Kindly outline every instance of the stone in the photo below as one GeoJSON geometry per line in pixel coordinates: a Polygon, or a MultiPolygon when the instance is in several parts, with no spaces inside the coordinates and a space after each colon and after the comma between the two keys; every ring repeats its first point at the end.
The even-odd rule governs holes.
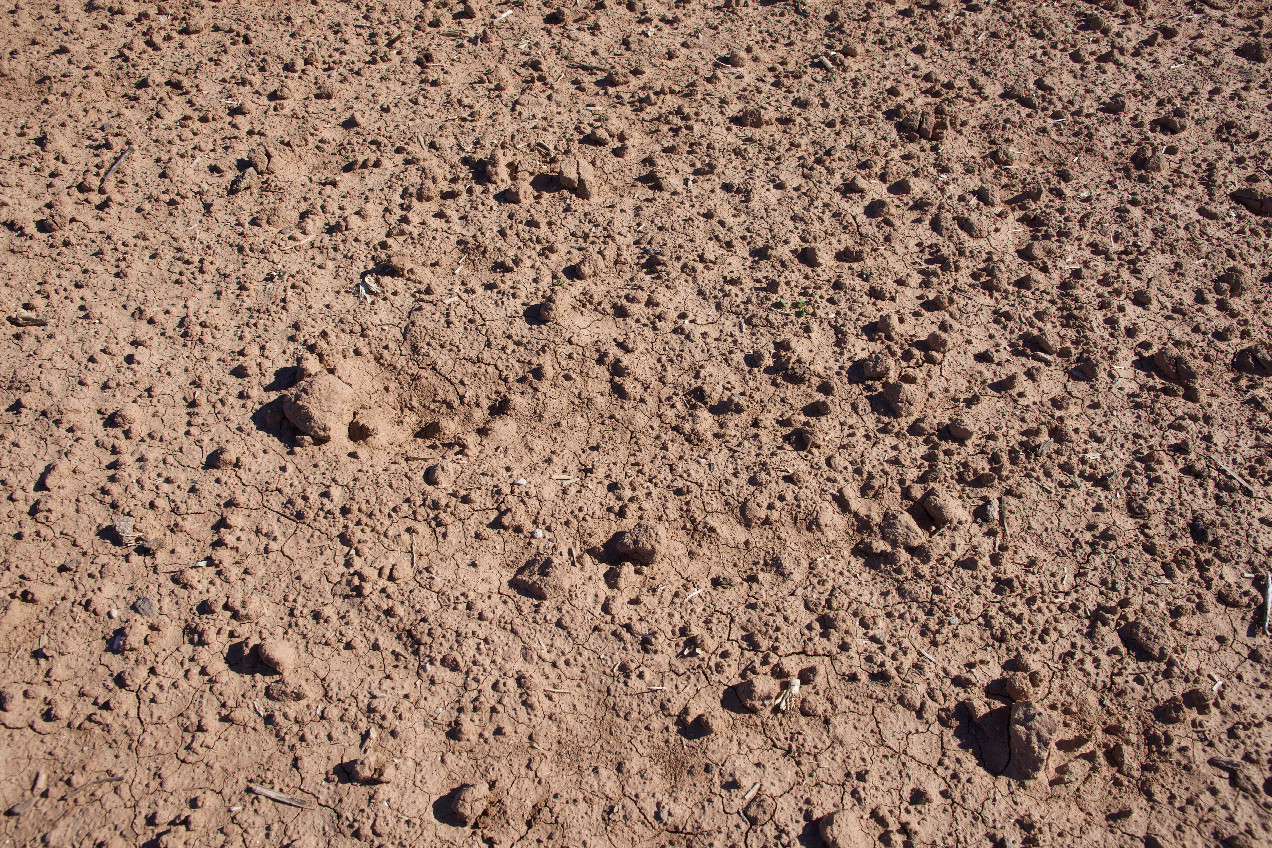
{"type": "Polygon", "coordinates": [[[1032,698],[1034,688],[1028,674],[1021,672],[1012,672],[1002,679],[1001,686],[1003,695],[1013,701],[1026,701],[1032,698]]]}
{"type": "Polygon", "coordinates": [[[900,323],[897,317],[894,313],[885,313],[876,322],[877,332],[890,341],[895,341],[899,333],[899,327],[900,323]]]}

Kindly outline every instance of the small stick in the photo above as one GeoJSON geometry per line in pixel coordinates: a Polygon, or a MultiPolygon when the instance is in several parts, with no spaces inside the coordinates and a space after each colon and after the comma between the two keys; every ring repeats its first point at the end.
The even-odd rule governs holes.
{"type": "Polygon", "coordinates": [[[307,243],[316,237],[317,233],[314,233],[299,241],[283,245],[283,249],[293,249],[301,246],[307,243]]]}
{"type": "Polygon", "coordinates": [[[497,23],[512,15],[516,11],[511,9],[504,12],[495,18],[494,22],[497,23]]]}
{"type": "Polygon", "coordinates": [[[247,787],[248,791],[252,793],[276,802],[282,804],[295,807],[302,809],[311,809],[313,805],[310,801],[289,796],[272,790],[260,785],[248,782],[247,787]]]}
{"type": "Polygon", "coordinates": [[[63,797],[63,801],[69,801],[81,793],[90,788],[99,785],[109,783],[121,782],[123,777],[107,777],[88,782],[77,788],[63,797]]]}
{"type": "Polygon", "coordinates": [[[1251,496],[1255,496],[1255,491],[1252,486],[1248,483],[1230,467],[1216,456],[1211,453],[1210,458],[1219,469],[1225,473],[1235,481],[1251,496]]]}
{"type": "Polygon", "coordinates": [[[1263,631],[1266,637],[1269,634],[1270,623],[1272,623],[1272,571],[1267,571],[1265,575],[1264,611],[1263,616],[1263,631]]]}
{"type": "Polygon", "coordinates": [[[753,784],[744,797],[744,803],[749,803],[755,796],[757,794],[761,784],[758,781],[753,784]]]}
{"type": "Polygon", "coordinates": [[[106,183],[124,160],[132,150],[131,146],[124,149],[114,161],[103,176],[99,184],[98,194],[104,193],[106,183]]]}

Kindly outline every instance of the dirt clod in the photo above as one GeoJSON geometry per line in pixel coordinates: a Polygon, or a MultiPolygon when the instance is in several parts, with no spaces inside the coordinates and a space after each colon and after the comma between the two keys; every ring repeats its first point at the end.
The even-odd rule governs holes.
{"type": "Polygon", "coordinates": [[[878,841],[868,836],[861,821],[853,810],[840,810],[823,816],[817,823],[819,835],[828,848],[869,848],[878,841]]]}
{"type": "Polygon", "coordinates": [[[277,673],[286,677],[297,670],[299,666],[299,656],[296,648],[287,641],[275,638],[271,638],[260,643],[258,650],[258,657],[263,664],[277,673]]]}
{"type": "Polygon", "coordinates": [[[1012,762],[1026,778],[1038,777],[1043,773],[1059,728],[1057,720],[1039,706],[1030,701],[1018,701],[1011,706],[1010,743],[1012,762]]]}
{"type": "Polygon", "coordinates": [[[734,690],[742,706],[752,713],[758,713],[771,709],[780,693],[780,686],[778,681],[769,676],[758,676],[746,680],[737,685],[734,690]]]}
{"type": "Polygon", "coordinates": [[[451,800],[450,811],[457,821],[465,826],[472,827],[487,809],[490,791],[487,783],[464,784],[455,790],[451,800]]]}
{"type": "Polygon", "coordinates": [[[355,398],[353,390],[336,376],[324,372],[306,379],[283,399],[283,413],[296,428],[317,441],[324,442],[348,437],[349,424],[353,416],[355,398]]]}
{"type": "Polygon", "coordinates": [[[1160,662],[1165,661],[1171,650],[1173,641],[1165,627],[1161,623],[1144,620],[1136,620],[1131,622],[1124,628],[1123,637],[1131,647],[1143,653],[1149,658],[1160,662]]]}
{"type": "Polygon", "coordinates": [[[4,261],[0,483],[0,801],[6,845],[123,845],[741,845],[872,845],[1268,845],[1271,649],[1261,630],[1272,526],[1272,93],[1267,80],[1272,21],[1262,0],[904,0],[285,3],[20,0],[8,6],[0,32],[0,248],[4,261]]]}
{"type": "Polygon", "coordinates": [[[639,524],[634,527],[619,534],[615,539],[615,550],[621,556],[632,561],[647,565],[653,564],[659,555],[661,547],[661,531],[656,527],[649,524],[639,524]]]}
{"type": "Polygon", "coordinates": [[[357,783],[370,784],[387,783],[391,781],[394,775],[394,764],[391,759],[381,753],[374,753],[354,760],[348,767],[350,779],[357,783]]]}

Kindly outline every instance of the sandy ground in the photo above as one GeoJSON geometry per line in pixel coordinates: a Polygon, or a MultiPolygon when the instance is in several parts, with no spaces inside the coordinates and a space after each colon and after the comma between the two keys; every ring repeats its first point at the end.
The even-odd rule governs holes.
{"type": "Polygon", "coordinates": [[[0,837],[5,845],[108,846],[1137,846],[1265,846],[1272,826],[1272,647],[1264,598],[1271,564],[1272,24],[1261,1],[903,2],[275,3],[20,2],[0,16],[0,248],[3,259],[0,515],[0,837]]]}

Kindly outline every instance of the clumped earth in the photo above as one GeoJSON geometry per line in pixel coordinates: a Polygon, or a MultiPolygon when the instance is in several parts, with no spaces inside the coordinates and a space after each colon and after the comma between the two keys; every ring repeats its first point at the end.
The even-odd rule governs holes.
{"type": "Polygon", "coordinates": [[[0,20],[0,242],[5,280],[0,622],[0,804],[5,845],[225,845],[1252,846],[1272,841],[1272,646],[1264,603],[1272,548],[1272,171],[1272,22],[1255,0],[1053,2],[554,2],[230,3],[15,0],[0,20]]]}

